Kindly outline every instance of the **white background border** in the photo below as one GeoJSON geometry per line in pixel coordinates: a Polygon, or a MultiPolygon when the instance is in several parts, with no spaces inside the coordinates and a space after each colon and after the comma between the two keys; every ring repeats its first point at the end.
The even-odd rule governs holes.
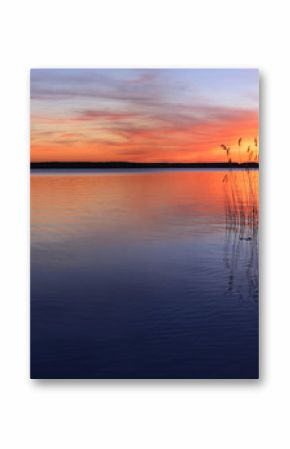
{"type": "Polygon", "coordinates": [[[128,0],[80,1],[19,1],[1,2],[0,10],[1,80],[0,84],[1,164],[0,182],[1,204],[1,308],[0,312],[1,372],[0,394],[1,422],[0,444],[3,449],[108,448],[141,449],[182,448],[239,449],[265,447],[285,448],[289,446],[289,334],[290,301],[289,288],[289,133],[290,126],[289,99],[289,2],[278,0],[274,2],[209,0],[195,1],[128,0]],[[262,154],[261,193],[261,381],[147,381],[101,382],[93,381],[41,382],[29,380],[29,75],[31,67],[259,67],[261,75],[261,150],[262,154]]]}

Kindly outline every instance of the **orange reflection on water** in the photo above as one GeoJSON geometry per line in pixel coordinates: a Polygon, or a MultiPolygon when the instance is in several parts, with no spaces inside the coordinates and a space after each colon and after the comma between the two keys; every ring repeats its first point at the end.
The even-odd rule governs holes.
{"type": "Polygon", "coordinates": [[[126,173],[110,172],[88,173],[84,172],[72,173],[59,173],[31,174],[31,218],[33,229],[37,228],[42,238],[46,239],[58,232],[58,238],[67,238],[66,232],[82,233],[95,232],[107,235],[126,233],[137,235],[154,225],[157,221],[165,227],[169,225],[168,219],[177,220],[179,216],[188,217],[201,217],[209,215],[223,216],[223,186],[221,180],[224,175],[220,172],[205,172],[201,171],[189,172],[157,172],[126,173]]]}
{"type": "Polygon", "coordinates": [[[243,214],[247,207],[252,207],[249,203],[248,180],[251,179],[251,194],[257,206],[258,198],[257,182],[258,178],[258,171],[194,171],[116,172],[74,172],[64,173],[58,172],[32,173],[31,180],[31,216],[32,226],[42,234],[42,238],[48,239],[57,233],[59,238],[67,238],[66,232],[70,233],[99,232],[106,235],[125,233],[136,235],[154,225],[156,220],[166,228],[170,223],[185,220],[184,224],[208,222],[222,222],[226,216],[235,211],[234,205],[243,202],[243,214]],[[233,186],[237,194],[232,198],[233,186]],[[225,216],[225,200],[228,204],[225,216]],[[246,202],[243,198],[248,198],[246,202]]]}
{"type": "Polygon", "coordinates": [[[213,257],[213,251],[218,251],[214,257],[220,265],[224,264],[225,272],[228,277],[226,294],[257,298],[258,286],[258,226],[259,212],[258,189],[258,170],[239,170],[145,171],[109,171],[33,172],[31,178],[31,226],[32,248],[37,248],[38,261],[56,261],[54,254],[67,265],[74,257],[75,263],[82,253],[84,257],[114,257],[114,252],[110,252],[107,248],[121,248],[121,252],[128,250],[130,243],[136,244],[142,252],[148,243],[165,247],[173,242],[189,245],[198,260],[201,257],[213,257]]]}

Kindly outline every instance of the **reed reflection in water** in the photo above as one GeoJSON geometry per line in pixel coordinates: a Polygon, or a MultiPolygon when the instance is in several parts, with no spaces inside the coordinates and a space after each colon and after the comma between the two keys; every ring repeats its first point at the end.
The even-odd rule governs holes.
{"type": "Polygon", "coordinates": [[[228,272],[228,284],[226,293],[230,295],[234,292],[241,298],[258,300],[258,284],[259,280],[258,261],[258,227],[259,223],[258,170],[243,170],[242,175],[230,169],[223,179],[225,204],[226,228],[225,237],[226,235],[225,252],[225,265],[228,272]]]}

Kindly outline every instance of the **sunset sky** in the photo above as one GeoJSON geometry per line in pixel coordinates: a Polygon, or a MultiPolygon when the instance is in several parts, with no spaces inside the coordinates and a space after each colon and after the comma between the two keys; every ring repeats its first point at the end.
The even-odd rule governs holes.
{"type": "Polygon", "coordinates": [[[150,70],[136,69],[33,69],[31,73],[31,161],[77,161],[198,162],[225,161],[225,151],[220,148],[221,143],[232,147],[233,160],[237,159],[237,143],[239,138],[243,137],[243,157],[246,157],[246,149],[258,134],[259,72],[254,69],[154,69],[150,70]]]}

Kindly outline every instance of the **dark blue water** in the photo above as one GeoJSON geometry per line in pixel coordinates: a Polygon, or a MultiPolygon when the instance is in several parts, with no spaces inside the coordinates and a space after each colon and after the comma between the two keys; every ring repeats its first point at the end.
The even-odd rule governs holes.
{"type": "Polygon", "coordinates": [[[257,172],[236,172],[223,182],[226,172],[216,171],[172,171],[144,172],[48,172],[31,174],[31,378],[258,378],[258,277],[257,226],[249,215],[257,201],[257,172]],[[238,210],[242,210],[243,224],[239,222],[238,210]]]}

